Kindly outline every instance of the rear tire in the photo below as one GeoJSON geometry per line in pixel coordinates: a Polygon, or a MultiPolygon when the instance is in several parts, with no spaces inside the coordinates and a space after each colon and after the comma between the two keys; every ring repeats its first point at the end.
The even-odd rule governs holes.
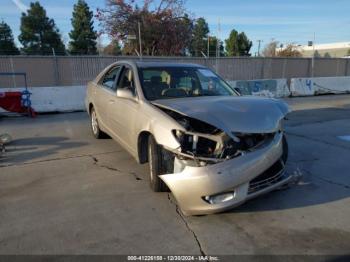
{"type": "Polygon", "coordinates": [[[148,159],[149,165],[150,179],[149,177],[150,185],[151,189],[155,192],[169,192],[169,189],[165,183],[160,179],[159,175],[166,174],[168,164],[164,158],[164,153],[162,147],[157,144],[153,136],[151,134],[148,139],[148,159]]]}
{"type": "Polygon", "coordinates": [[[94,108],[92,107],[90,111],[91,128],[93,135],[96,139],[101,139],[107,136],[106,135],[102,130],[101,132],[98,121],[96,112],[94,108]]]}

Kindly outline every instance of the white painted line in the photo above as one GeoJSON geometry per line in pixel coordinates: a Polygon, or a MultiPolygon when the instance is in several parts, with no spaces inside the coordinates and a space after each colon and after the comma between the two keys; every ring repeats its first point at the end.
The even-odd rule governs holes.
{"type": "Polygon", "coordinates": [[[344,140],[350,142],[350,135],[346,135],[348,136],[338,136],[339,139],[344,140]]]}

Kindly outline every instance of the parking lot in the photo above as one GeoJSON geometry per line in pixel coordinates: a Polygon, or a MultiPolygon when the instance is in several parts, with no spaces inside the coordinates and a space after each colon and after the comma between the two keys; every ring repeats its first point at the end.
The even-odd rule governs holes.
{"type": "Polygon", "coordinates": [[[338,137],[350,135],[350,95],[289,99],[288,103],[295,109],[286,122],[286,129],[290,151],[286,171],[300,177],[300,182],[285,189],[276,191],[247,203],[231,211],[215,215],[184,217],[170,193],[153,193],[148,186],[148,165],[139,165],[112,139],[95,140],[91,134],[88,115],[84,112],[61,114],[40,115],[35,119],[20,117],[4,117],[0,119],[0,133],[7,132],[13,136],[14,142],[8,146],[8,151],[0,160],[0,254],[210,254],[220,255],[229,254],[323,254],[342,255],[350,253],[350,142],[338,137]]]}

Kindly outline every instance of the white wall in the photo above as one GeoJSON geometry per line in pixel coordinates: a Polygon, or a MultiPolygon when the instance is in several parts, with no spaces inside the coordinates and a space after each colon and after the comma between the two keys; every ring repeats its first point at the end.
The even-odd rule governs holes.
{"type": "MultiPolygon", "coordinates": [[[[291,79],[291,84],[289,89],[288,84],[286,79],[272,79],[241,81],[228,81],[232,86],[240,88],[243,92],[244,95],[253,95],[271,97],[304,96],[310,96],[325,93],[333,93],[337,94],[342,93],[350,93],[350,77],[324,77],[320,78],[299,78],[291,79]]],[[[86,86],[61,86],[59,87],[33,87],[28,89],[32,94],[31,98],[32,106],[36,112],[57,112],[78,111],[85,110],[84,102],[86,91],[86,86]]],[[[23,91],[23,88],[1,88],[0,92],[13,91],[23,91]]],[[[3,111],[0,107],[0,112],[3,111]]]]}
{"type": "Polygon", "coordinates": [[[318,77],[316,78],[295,78],[291,79],[290,89],[292,96],[309,96],[321,94],[331,93],[335,94],[350,93],[350,77],[318,77]]]}
{"type": "Polygon", "coordinates": [[[287,82],[287,79],[264,79],[260,80],[249,80],[231,81],[227,81],[232,87],[240,89],[243,95],[248,95],[263,96],[273,98],[286,97],[290,95],[290,93],[287,82]]]}
{"type": "MultiPolygon", "coordinates": [[[[31,96],[32,106],[36,112],[59,112],[76,111],[85,110],[85,106],[84,103],[86,91],[86,86],[62,86],[58,87],[33,87],[28,89],[32,94],[31,96]]],[[[1,88],[0,92],[13,91],[23,91],[23,88],[1,88]]]]}

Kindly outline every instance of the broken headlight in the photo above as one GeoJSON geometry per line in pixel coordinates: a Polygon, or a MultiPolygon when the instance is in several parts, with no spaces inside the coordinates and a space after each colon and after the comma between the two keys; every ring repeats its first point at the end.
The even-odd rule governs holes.
{"type": "Polygon", "coordinates": [[[173,130],[173,133],[178,142],[180,143],[181,147],[181,152],[184,153],[196,156],[207,157],[213,157],[213,153],[215,152],[217,142],[197,134],[184,132],[180,130],[173,130]]]}

